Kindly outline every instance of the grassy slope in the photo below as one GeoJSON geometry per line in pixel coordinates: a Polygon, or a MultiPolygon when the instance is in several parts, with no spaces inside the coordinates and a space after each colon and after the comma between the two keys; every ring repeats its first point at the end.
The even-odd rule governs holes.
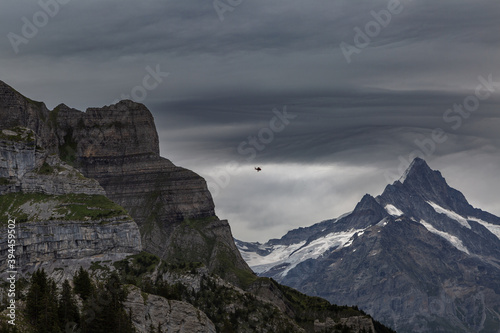
{"type": "Polygon", "coordinates": [[[0,224],[3,225],[10,219],[15,219],[18,223],[52,219],[61,220],[74,220],[79,221],[96,220],[122,216],[128,216],[128,214],[123,208],[102,195],[89,195],[81,194],[61,195],[57,196],[38,193],[12,193],[0,196],[0,224]],[[51,210],[48,212],[37,211],[37,208],[51,210]],[[42,212],[45,216],[51,214],[49,218],[41,218],[42,212]]]}

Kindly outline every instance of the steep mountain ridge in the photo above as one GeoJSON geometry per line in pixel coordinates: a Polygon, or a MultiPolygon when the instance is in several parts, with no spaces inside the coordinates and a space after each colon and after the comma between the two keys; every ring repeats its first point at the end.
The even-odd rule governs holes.
{"type": "Polygon", "coordinates": [[[308,294],[323,297],[337,304],[356,304],[369,313],[400,332],[498,332],[500,326],[500,218],[472,207],[461,193],[448,185],[439,171],[432,171],[423,159],[415,159],[401,179],[386,187],[383,193],[375,198],[365,195],[352,213],[340,218],[322,222],[307,229],[316,233],[306,232],[302,238],[294,231],[294,243],[276,246],[276,241],[264,244],[237,242],[243,256],[254,270],[262,276],[268,276],[308,294]],[[305,244],[322,244],[315,247],[315,251],[307,251],[305,244]],[[341,242],[336,241],[343,232],[344,236],[341,242]],[[302,256],[298,257],[301,247],[304,251],[302,256]],[[279,260],[274,259],[278,252],[279,260]],[[266,251],[256,251],[250,248],[266,251]]]}

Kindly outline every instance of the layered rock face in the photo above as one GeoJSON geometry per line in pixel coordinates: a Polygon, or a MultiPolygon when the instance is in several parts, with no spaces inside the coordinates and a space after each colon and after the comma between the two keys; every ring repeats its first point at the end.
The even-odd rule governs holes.
{"type": "Polygon", "coordinates": [[[85,178],[80,172],[69,165],[61,161],[58,156],[53,154],[49,155],[48,150],[44,149],[37,145],[38,137],[34,132],[26,128],[17,127],[12,130],[5,129],[0,131],[0,179],[4,179],[0,185],[0,195],[10,193],[24,192],[27,193],[43,193],[51,195],[76,194],[101,195],[105,195],[105,191],[96,180],[85,178]]]}
{"type": "Polygon", "coordinates": [[[191,171],[177,166],[159,155],[159,141],[152,115],[144,105],[128,101],[123,101],[118,104],[101,108],[90,108],[85,113],[62,105],[54,109],[61,156],[79,168],[88,177],[98,180],[106,191],[107,196],[124,207],[139,225],[145,250],[167,260],[202,261],[213,271],[238,283],[237,271],[242,270],[250,273],[248,266],[241,258],[234,244],[227,221],[220,221],[215,215],[213,201],[204,179],[191,171]],[[228,271],[221,263],[221,256],[226,257],[232,268],[228,271]]]}
{"type": "Polygon", "coordinates": [[[44,103],[35,101],[25,97],[8,85],[0,80],[0,129],[6,129],[18,126],[31,129],[38,134],[40,141],[38,146],[45,147],[51,153],[55,153],[57,148],[57,140],[54,131],[52,131],[49,125],[50,120],[49,115],[50,112],[47,108],[44,103]]]}
{"type": "MultiPolygon", "coordinates": [[[[141,241],[138,227],[126,211],[106,198],[104,189],[94,180],[86,178],[78,171],[35,143],[41,141],[34,132],[27,128],[18,127],[0,131],[0,193],[2,197],[0,203],[0,214],[3,234],[6,235],[5,225],[8,219],[16,220],[16,260],[21,273],[31,272],[36,268],[42,266],[51,267],[50,272],[56,268],[64,266],[64,260],[72,260],[74,264],[87,265],[78,260],[90,263],[92,257],[106,256],[108,260],[120,260],[129,255],[141,251],[141,241]]],[[[0,239],[0,256],[7,255],[8,245],[6,236],[0,239]]],[[[2,272],[6,271],[6,261],[1,261],[0,268],[2,272]]]]}
{"type": "MultiPolygon", "coordinates": [[[[22,223],[18,229],[16,241],[16,256],[18,265],[22,274],[31,273],[39,268],[43,268],[52,273],[55,269],[72,266],[73,268],[81,266],[88,268],[92,261],[112,261],[121,260],[130,255],[141,251],[141,241],[137,226],[131,219],[127,220],[121,217],[88,221],[56,221],[52,220],[22,223]]],[[[0,239],[0,256],[7,256],[7,239],[0,239]]],[[[0,266],[1,271],[6,271],[6,262],[2,262],[0,266]]],[[[73,274],[65,274],[65,276],[71,278],[73,274]]]]}
{"type": "Polygon", "coordinates": [[[235,247],[228,221],[221,221],[215,216],[213,200],[204,179],[192,171],[177,166],[159,155],[159,141],[153,117],[144,105],[128,101],[101,108],[89,108],[85,113],[61,104],[49,113],[43,103],[33,102],[2,82],[1,89],[6,99],[0,103],[0,115],[6,116],[7,121],[0,124],[0,130],[16,126],[24,126],[33,130],[39,137],[39,143],[48,153],[57,152],[61,159],[82,172],[85,177],[97,180],[106,192],[106,196],[126,209],[140,227],[143,249],[170,261],[201,261],[213,271],[239,285],[242,274],[246,276],[253,274],[235,247]]]}

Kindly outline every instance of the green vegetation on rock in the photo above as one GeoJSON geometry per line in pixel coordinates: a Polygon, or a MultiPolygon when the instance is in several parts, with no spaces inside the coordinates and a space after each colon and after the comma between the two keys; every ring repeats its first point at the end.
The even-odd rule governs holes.
{"type": "MultiPolygon", "coordinates": [[[[322,298],[310,296],[304,294],[292,288],[282,285],[271,279],[265,278],[259,278],[262,280],[270,280],[282,293],[288,301],[289,306],[291,307],[296,315],[296,320],[301,326],[307,330],[310,330],[314,328],[314,321],[319,320],[324,322],[327,318],[330,318],[339,323],[341,318],[347,318],[355,316],[363,316],[370,317],[356,306],[341,306],[333,304],[322,298]]],[[[393,333],[395,332],[372,319],[377,332],[382,333],[393,333]]],[[[350,332],[349,328],[342,325],[337,325],[340,332],[350,332]]]]}
{"type": "Polygon", "coordinates": [[[41,175],[49,175],[53,173],[54,172],[54,168],[45,162],[39,169],[37,173],[41,175]]]}
{"type": "Polygon", "coordinates": [[[77,143],[73,138],[73,133],[71,129],[64,137],[64,144],[63,144],[59,146],[59,155],[61,159],[62,160],[69,164],[73,166],[76,166],[77,156],[77,143]]]}
{"type": "Polygon", "coordinates": [[[73,194],[56,196],[39,193],[11,193],[0,196],[0,224],[6,224],[9,219],[16,219],[17,223],[45,220],[71,220],[76,221],[99,220],[122,216],[131,219],[123,208],[106,197],[102,195],[73,194]]]}
{"type": "Polygon", "coordinates": [[[23,127],[17,126],[17,127],[1,130],[0,131],[0,140],[4,140],[16,142],[34,142],[35,140],[35,136],[33,132],[33,131],[23,127]]]}
{"type": "Polygon", "coordinates": [[[0,186],[4,186],[12,184],[12,181],[7,178],[1,177],[0,178],[0,186]]]}
{"type": "Polygon", "coordinates": [[[131,319],[124,306],[127,292],[116,273],[112,273],[103,281],[96,283],[92,282],[87,272],[81,268],[74,277],[75,287],[73,291],[68,281],[63,282],[60,292],[53,279],[46,274],[44,270],[38,270],[32,275],[24,308],[21,312],[26,316],[29,327],[25,332],[44,333],[78,332],[85,333],[109,333],[113,332],[130,333],[135,332],[131,319]],[[81,301],[77,303],[76,294],[80,297],[81,301]]]}

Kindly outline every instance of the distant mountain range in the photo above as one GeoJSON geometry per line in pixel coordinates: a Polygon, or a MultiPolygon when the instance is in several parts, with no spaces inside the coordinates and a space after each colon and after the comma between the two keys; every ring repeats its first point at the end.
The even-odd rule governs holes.
{"type": "Polygon", "coordinates": [[[264,244],[235,241],[245,260],[255,272],[313,296],[319,296],[337,304],[355,304],[385,324],[401,332],[500,332],[500,218],[471,206],[462,193],[450,187],[439,171],[432,171],[424,160],[416,158],[400,179],[387,187],[377,198],[366,194],[352,211],[338,218],[290,231],[280,239],[273,239],[264,244]]]}

